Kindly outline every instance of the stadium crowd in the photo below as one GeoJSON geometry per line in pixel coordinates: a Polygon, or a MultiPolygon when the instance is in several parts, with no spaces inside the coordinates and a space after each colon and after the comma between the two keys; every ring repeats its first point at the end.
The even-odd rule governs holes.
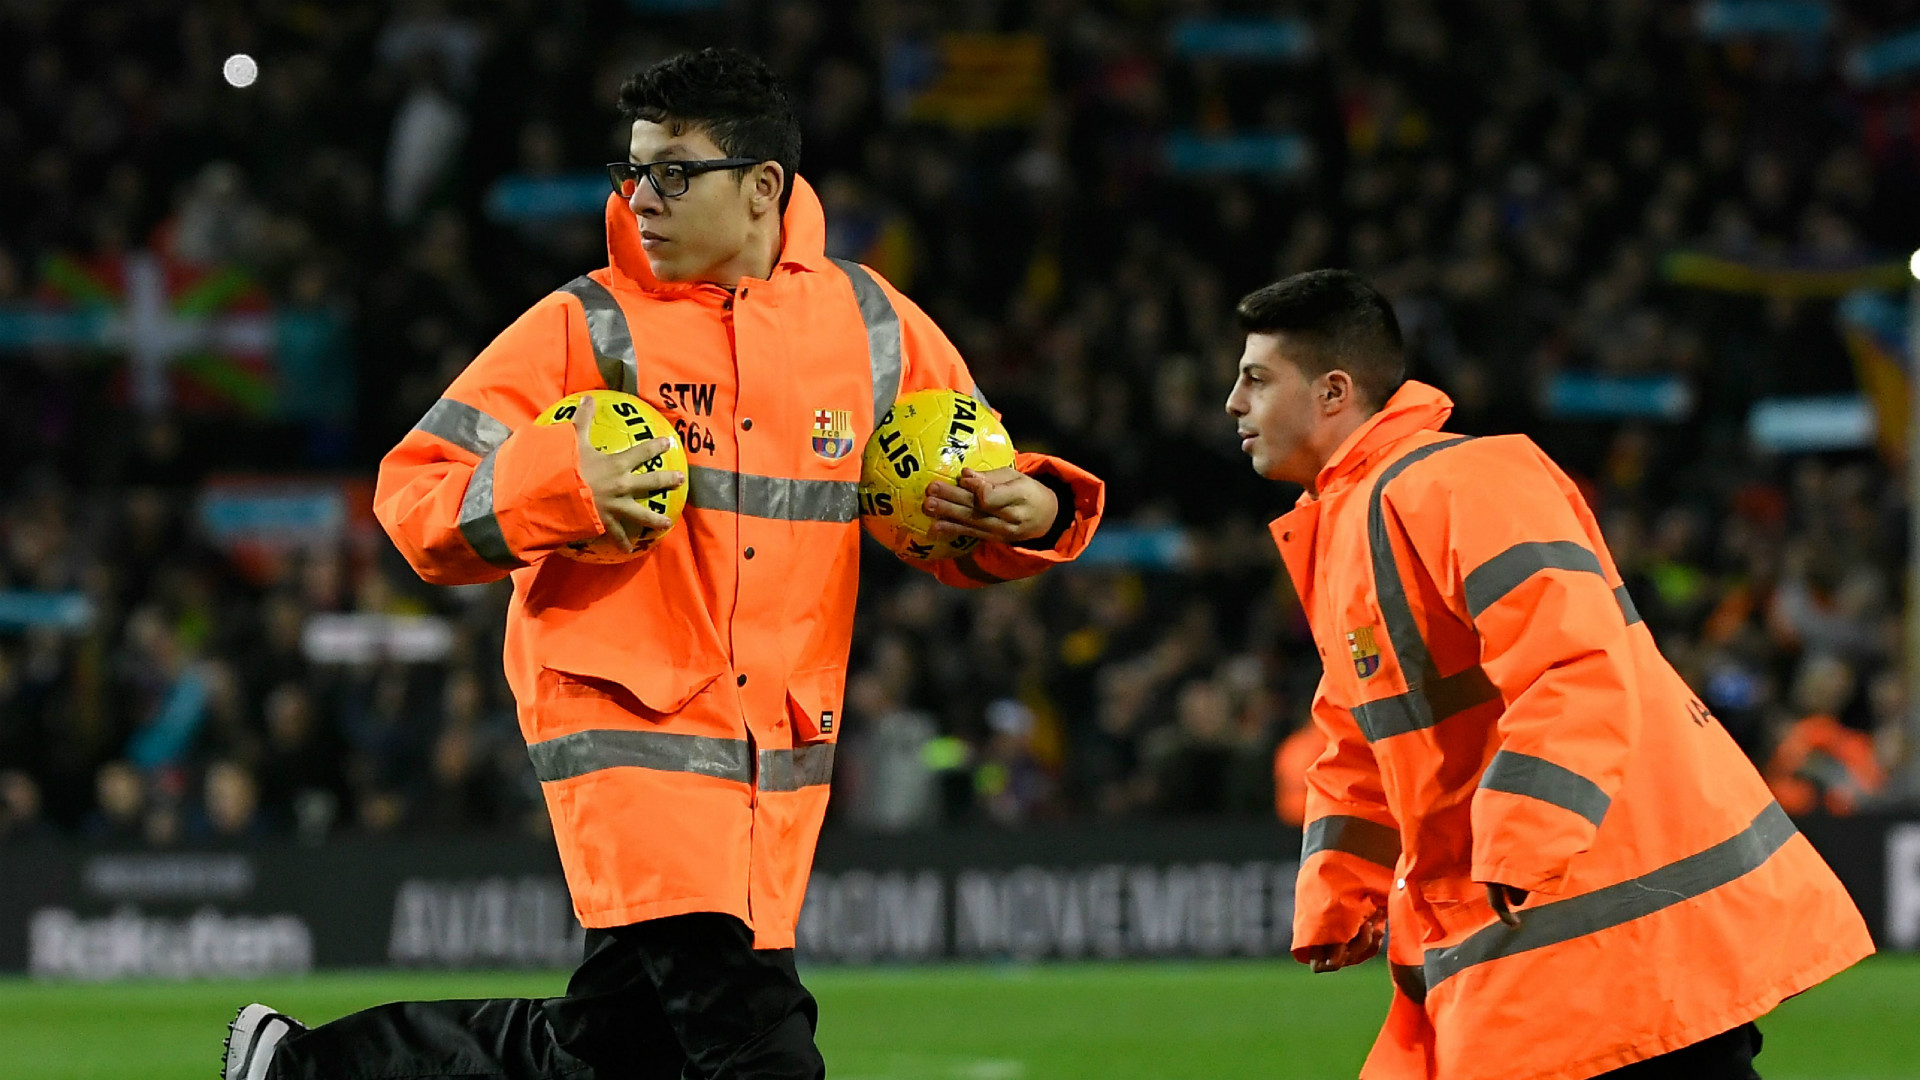
{"type": "Polygon", "coordinates": [[[1869,269],[1920,238],[1912,98],[1851,90],[1837,71],[1838,40],[1920,18],[1913,4],[1853,4],[1826,38],[1704,36],[1692,5],[1488,0],[1300,4],[1308,34],[1264,57],[1227,57],[1184,42],[1163,6],[1059,0],[1025,4],[486,2],[0,1],[0,306],[73,302],[59,268],[160,250],[170,266],[239,268],[274,309],[329,312],[347,328],[329,384],[352,405],[332,413],[193,400],[149,408],[99,349],[1,341],[0,595],[84,597],[84,616],[62,621],[0,605],[0,837],[58,834],[158,846],[268,834],[543,828],[545,818],[499,670],[505,586],[424,587],[360,514],[303,544],[237,551],[206,527],[209,478],[365,476],[464,364],[530,301],[605,259],[598,209],[533,218],[504,210],[499,183],[591,175],[625,143],[611,108],[619,80],[642,63],[698,43],[755,48],[791,82],[807,125],[802,170],[827,202],[832,253],[869,262],[914,296],[952,335],[1018,441],[1084,463],[1110,482],[1109,545],[1100,557],[1020,586],[954,591],[871,550],[851,668],[834,814],[843,826],[890,830],[1096,815],[1272,815],[1275,749],[1303,724],[1320,663],[1263,526],[1295,496],[1253,477],[1220,410],[1239,352],[1233,301],[1276,276],[1332,264],[1363,271],[1392,296],[1407,332],[1412,373],[1454,396],[1456,431],[1529,433],[1586,485],[1637,603],[1668,654],[1797,812],[1850,812],[1898,797],[1906,694],[1899,670],[1905,507],[1901,463],[1875,451],[1769,455],[1745,437],[1757,400],[1857,389],[1832,296],[1788,271],[1869,269]],[[1600,420],[1565,415],[1549,388],[1561,373],[1678,377],[1690,398],[1683,415],[1600,420]],[[437,615],[448,632],[429,658],[315,651],[316,615],[437,615]],[[1166,149],[1174,138],[1274,133],[1295,150],[1244,172],[1197,166],[1166,149]],[[991,85],[915,83],[916,63],[985,54],[991,85]],[[222,82],[222,59],[239,51],[260,59],[257,85],[222,82]],[[1676,251],[1740,270],[1738,282],[1689,278],[1676,251]]]}

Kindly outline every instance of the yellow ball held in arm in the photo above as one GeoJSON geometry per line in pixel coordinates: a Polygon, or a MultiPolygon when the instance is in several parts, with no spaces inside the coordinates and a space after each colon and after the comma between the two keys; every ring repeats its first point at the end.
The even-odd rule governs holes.
{"type": "Polygon", "coordinates": [[[927,488],[935,479],[956,484],[963,468],[983,473],[1014,465],[1017,453],[1000,421],[988,407],[972,397],[947,389],[929,389],[908,394],[896,400],[877,426],[864,451],[859,489],[862,520],[868,532],[902,559],[918,562],[954,558],[978,546],[978,538],[962,536],[951,540],[934,540],[930,534],[934,521],[923,509],[927,488]]]}
{"type": "MultiPolygon", "coordinates": [[[[589,430],[589,443],[602,454],[614,454],[651,439],[676,435],[670,422],[656,408],[638,397],[613,390],[597,390],[571,394],[556,402],[534,420],[539,426],[573,422],[582,398],[591,395],[597,405],[589,430]]],[[[631,552],[622,549],[608,534],[559,548],[559,554],[586,563],[615,564],[638,558],[651,549],[676,523],[687,499],[687,483],[653,493],[640,499],[643,506],[670,519],[667,528],[647,530],[629,538],[636,544],[631,552]]],[[[669,470],[687,473],[688,463],[684,449],[677,438],[665,452],[640,464],[634,471],[640,473],[669,470]]]]}

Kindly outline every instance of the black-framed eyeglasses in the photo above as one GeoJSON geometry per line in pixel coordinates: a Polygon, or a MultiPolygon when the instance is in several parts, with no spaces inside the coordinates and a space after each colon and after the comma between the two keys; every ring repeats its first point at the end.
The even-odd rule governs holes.
{"type": "Polygon", "coordinates": [[[759,164],[761,159],[734,157],[715,159],[693,160],[664,160],[641,164],[625,161],[608,163],[606,167],[614,192],[629,200],[637,190],[640,179],[643,175],[662,198],[675,198],[686,194],[694,177],[709,172],[746,167],[759,164]]]}

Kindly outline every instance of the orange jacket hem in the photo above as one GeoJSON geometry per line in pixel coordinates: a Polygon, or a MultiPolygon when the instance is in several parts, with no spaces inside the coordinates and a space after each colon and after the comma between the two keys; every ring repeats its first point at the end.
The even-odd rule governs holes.
{"type": "Polygon", "coordinates": [[[1764,1016],[1787,999],[1805,991],[1838,974],[1874,951],[1835,945],[1797,972],[1776,981],[1758,995],[1715,1016],[1659,1038],[1641,1040],[1554,1070],[1516,1077],[1511,1080],[1583,1080],[1692,1045],[1764,1016]]]}
{"type": "MultiPolygon", "coordinates": [[[[752,921],[744,906],[727,904],[709,896],[654,900],[588,911],[575,910],[582,926],[592,929],[603,929],[629,925],[650,920],[692,913],[714,913],[732,915],[752,926],[752,921]]],[[[781,947],[762,944],[756,936],[755,948],[781,947]]]]}

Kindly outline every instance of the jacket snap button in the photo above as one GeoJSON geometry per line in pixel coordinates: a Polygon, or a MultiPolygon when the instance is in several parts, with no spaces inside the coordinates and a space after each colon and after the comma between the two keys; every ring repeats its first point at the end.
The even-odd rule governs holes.
{"type": "Polygon", "coordinates": [[[746,685],[748,676],[744,674],[737,675],[736,684],[738,686],[742,686],[746,685]]]}
{"type": "Polygon", "coordinates": [[[755,550],[751,547],[747,547],[744,551],[744,557],[749,560],[755,558],[755,550]]]}
{"type": "Polygon", "coordinates": [[[742,429],[745,430],[751,430],[754,422],[749,418],[744,418],[741,423],[742,429]]]}

